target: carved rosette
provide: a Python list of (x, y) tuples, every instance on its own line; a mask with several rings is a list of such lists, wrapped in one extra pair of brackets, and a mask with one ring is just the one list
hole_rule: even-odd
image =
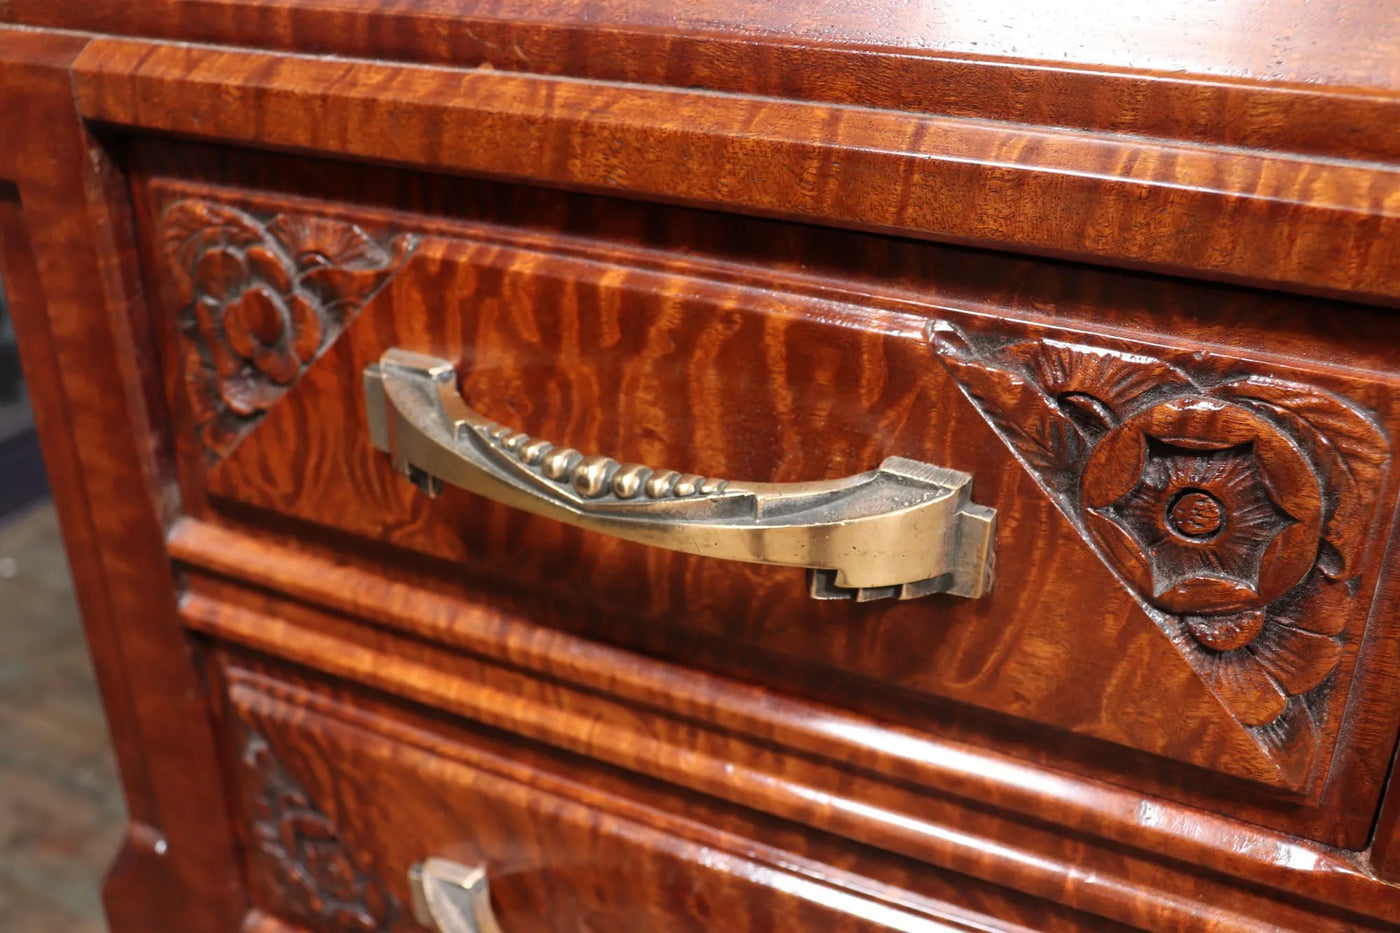
[(375, 876), (367, 873), (347, 848), (329, 818), (313, 804), (305, 791), (275, 758), (265, 738), (249, 730), (241, 763), (249, 774), (252, 842), (270, 861), (278, 902), (321, 929), (383, 933), (392, 929), (403, 907)]
[(404, 263), (415, 242), (412, 236), (396, 236), (382, 243), (351, 223), (303, 214), (278, 214), (265, 222), (243, 211), (199, 198), (172, 202), (162, 216), (164, 253), (182, 295), (178, 321), (185, 389), (200, 436), (212, 458), (225, 457), (339, 335), (343, 328)]
[(1257, 374), (1213, 382), (1153, 357), (1046, 339), (1005, 342), (971, 337), (952, 324), (936, 321), (929, 332), (940, 359), (978, 409), (1183, 653), (1219, 698), (1275, 758), (1288, 759), (1296, 776), (1312, 767), (1321, 696), (1341, 657), (1340, 635), (1345, 625), (1363, 544), (1390, 453), (1387, 437), (1369, 417), (1341, 398), (1307, 385)]

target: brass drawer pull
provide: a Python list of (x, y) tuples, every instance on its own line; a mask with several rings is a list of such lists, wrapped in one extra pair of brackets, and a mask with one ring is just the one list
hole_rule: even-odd
[(900, 457), (887, 458), (878, 469), (838, 480), (787, 484), (739, 483), (622, 463), (534, 439), (482, 417), (460, 398), (454, 366), (443, 359), (392, 349), (365, 370), (366, 413), (373, 445), (391, 456), (394, 466), (432, 496), (446, 483), (530, 512), (640, 543), (711, 557), (809, 568), (811, 595), (818, 598), (912, 598), (940, 592), (975, 598), (988, 592), (992, 581), (995, 510), (970, 502), (971, 475)]
[(439, 933), (502, 933), (492, 909), (485, 867), (469, 867), (441, 858), (429, 858), (411, 867), (409, 873), (415, 918), (420, 924)]

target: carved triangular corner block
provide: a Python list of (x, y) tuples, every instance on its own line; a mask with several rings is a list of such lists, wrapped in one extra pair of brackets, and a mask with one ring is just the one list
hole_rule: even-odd
[(367, 872), (344, 842), (331, 819), (314, 804), (306, 792), (275, 757), (265, 737), (250, 729), (246, 732), (241, 763), (247, 776), (251, 844), (268, 860), (269, 869), (263, 876), (275, 887), (278, 903), (318, 929), (388, 933), (404, 913), (401, 903), (375, 876)]
[(213, 460), (227, 456), (339, 335), (345, 326), (402, 266), (417, 241), (407, 234), (378, 240), (353, 223), (304, 214), (282, 213), (264, 220), (236, 208), (202, 199), (181, 199), (169, 205), (162, 214), (162, 249), (181, 298), (178, 325), (184, 385), (199, 435)]
[(1318, 388), (1268, 375), (1197, 374), (1148, 355), (1049, 339), (973, 336), (949, 322), (932, 323), (929, 334), (943, 364), (975, 406), (1221, 701), (1285, 772), (1300, 780), (1314, 765), (1324, 698), (1341, 657), (1340, 640), (1391, 447), (1383, 430), (1354, 405)]

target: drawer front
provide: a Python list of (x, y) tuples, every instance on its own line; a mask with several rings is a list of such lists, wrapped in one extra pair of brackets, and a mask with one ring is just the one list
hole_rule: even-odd
[[(504, 933), (747, 930), (918, 931), (1029, 930), (1014, 919), (1021, 907), (1011, 894), (997, 904), (998, 920), (794, 854), (610, 793), (610, 779), (575, 761), (561, 774), (537, 767), (527, 746), (513, 745), (502, 758), (499, 742), (417, 718), (409, 712), (362, 697), (351, 702), (329, 685), (311, 686), (284, 671), (274, 676), (256, 662), (216, 654), (215, 677), (226, 687), (225, 730), (256, 912), (279, 922), (328, 933), (420, 930), (410, 873), (431, 857), (487, 872), (490, 910)], [(1031, 912), (1038, 929), (1073, 929), (1073, 922)], [(925, 867), (915, 883), (932, 890), (955, 889)]]
[[(1395, 495), (1390, 441), (1400, 417), (1387, 347), (1400, 335), (1393, 320), (1373, 311), (890, 240), (518, 188), (154, 146), (136, 155), (148, 271), (163, 300), (166, 366), (188, 513), (275, 529), (369, 554), (370, 565), (521, 604), (546, 623), (844, 705), (922, 729), (963, 731), (1021, 752), (1118, 773), (1123, 780), (1354, 847), (1363, 845), (1394, 736), (1395, 700), (1382, 690), (1394, 646), (1362, 638), (1372, 614), (1384, 626), (1392, 594), (1378, 589)], [(392, 347), (436, 355), (456, 364), (461, 395), (488, 419), (585, 452), (737, 480), (798, 483), (852, 474), (899, 455), (970, 473), (975, 501), (997, 509), (996, 582), (990, 595), (871, 602), (811, 601), (800, 571), (678, 554), (579, 530), (448, 488), (434, 500), (403, 479), (370, 441), (361, 373)], [(300, 195), (247, 193), (260, 177), (274, 177)], [(1337, 750), (1343, 726), (1379, 739)], [(438, 215), (386, 211), (383, 202), (441, 207)], [(1218, 773), (1213, 785), (1182, 764)]]

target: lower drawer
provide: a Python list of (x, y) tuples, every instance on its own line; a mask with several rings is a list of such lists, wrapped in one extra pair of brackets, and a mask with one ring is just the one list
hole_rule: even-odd
[[(582, 761), (554, 771), (541, 768), (526, 748), (513, 755), (502, 738), (474, 740), (458, 727), (303, 681), (287, 671), (269, 672), (260, 662), (213, 653), (213, 676), (223, 684), (225, 740), (241, 811), (239, 815), (254, 902), (255, 929), (334, 931), (422, 930), (412, 905), (410, 868), (430, 856), (486, 870), (492, 910), (504, 933), (528, 931), (700, 931), (704, 930), (937, 931), (1073, 929), (1085, 918), (1043, 915), (1008, 892), (982, 904), (1000, 920), (845, 868), (748, 839), (727, 826), (638, 802), (608, 790), (609, 778)], [(910, 874), (914, 888), (957, 890), (961, 883), (926, 870)], [(977, 897), (975, 881), (962, 892)]]

